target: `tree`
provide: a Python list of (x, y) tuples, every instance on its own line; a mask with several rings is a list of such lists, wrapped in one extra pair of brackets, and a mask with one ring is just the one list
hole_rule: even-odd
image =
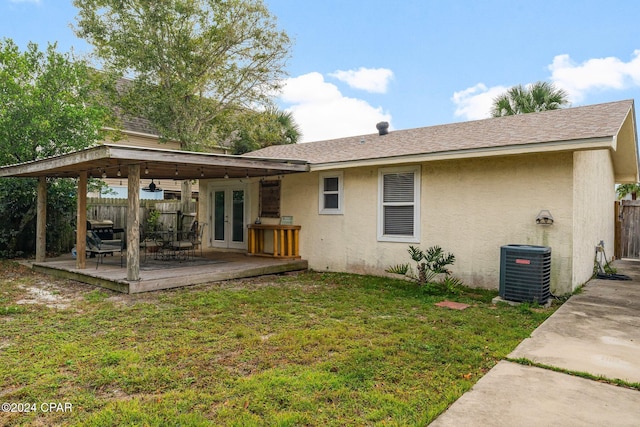
[(518, 85), (511, 88), (505, 93), (499, 96), (493, 100), (493, 106), (491, 112), (492, 117), (497, 117), (559, 109), (568, 104), (568, 93), (561, 89), (558, 89), (551, 83), (540, 81), (526, 86)]
[[(76, 60), (69, 55), (56, 52), (56, 45), (49, 44), (45, 52), (41, 52), (36, 44), (30, 43), (25, 52), (21, 52), (12, 40), (5, 39), (0, 42), (0, 164), (5, 165), (30, 161), (78, 150), (92, 145), (104, 138), (103, 127), (109, 122), (111, 115), (110, 109), (104, 106), (100, 94), (101, 79), (85, 62)], [(3, 219), (0, 229), (0, 256), (10, 257), (31, 251), (35, 233), (36, 202), (36, 180), (3, 178), (0, 182), (0, 215)], [(56, 245), (61, 243), (60, 234), (66, 232), (73, 237), (73, 230), (68, 216), (75, 208), (75, 185), (72, 181), (51, 179), (48, 191), (49, 208), (47, 212), (47, 241), (49, 250), (57, 250)]]
[(120, 101), (126, 113), (147, 118), (158, 130), (162, 139), (179, 141), (184, 149), (199, 151), (217, 143), (221, 137), (217, 133), (220, 121), (231, 113), (255, 109), (259, 106), (268, 106), (284, 75), (285, 62), (289, 54), (290, 42), (288, 36), (277, 28), (275, 19), (260, 0), (166, 0), (160, 1), (132, 0), (124, 2), (120, 0), (74, 0), (74, 4), (79, 10), (76, 33), (94, 46), (97, 57), (103, 61), (105, 68), (132, 77), (133, 83)]
[(618, 199), (622, 199), (630, 194), (632, 198), (632, 200), (636, 200), (638, 192), (640, 194), (640, 183), (629, 183), (625, 184), (622, 184), (617, 187), (616, 191), (618, 195)]
[(275, 108), (270, 108), (262, 112), (249, 111), (238, 115), (233, 119), (226, 122), (222, 128), (227, 130), (228, 134), (225, 145), (229, 146), (233, 154), (241, 154), (267, 147), (273, 145), (296, 144), (302, 136), (301, 130), (295, 121), (291, 113), (279, 110)]

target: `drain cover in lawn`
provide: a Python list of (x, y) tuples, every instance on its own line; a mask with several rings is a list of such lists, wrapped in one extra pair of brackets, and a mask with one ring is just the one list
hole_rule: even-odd
[(443, 307), (458, 310), (463, 310), (469, 307), (469, 305), (461, 303), (446, 300), (441, 302), (434, 304), (439, 307)]

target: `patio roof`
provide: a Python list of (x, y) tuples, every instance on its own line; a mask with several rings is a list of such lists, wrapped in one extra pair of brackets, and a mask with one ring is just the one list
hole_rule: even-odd
[(62, 177), (75, 178), (85, 170), (90, 177), (127, 178), (128, 166), (139, 164), (141, 176), (158, 179), (196, 179), (221, 178), (227, 175), (231, 178), (255, 177), (284, 174), (308, 171), (308, 162), (299, 160), (260, 158), (255, 157), (214, 154), (110, 144), (104, 144), (55, 157), (6, 166), (0, 168), (0, 177)]

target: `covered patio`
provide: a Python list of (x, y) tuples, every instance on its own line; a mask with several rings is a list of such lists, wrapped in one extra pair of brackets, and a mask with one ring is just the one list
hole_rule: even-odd
[[(157, 271), (145, 270), (141, 275), (140, 252), (140, 178), (142, 174), (149, 178), (186, 180), (264, 177), (308, 171), (308, 163), (297, 160), (257, 158), (238, 156), (135, 147), (112, 144), (104, 144), (60, 156), (0, 168), (0, 177), (38, 178), (36, 241), (36, 258), (33, 267), (39, 270), (65, 270), (77, 280), (127, 292), (140, 292), (171, 287), (162, 283), (177, 282), (175, 278), (170, 277), (169, 269), (164, 268)], [(87, 191), (88, 181), (90, 177), (127, 179), (128, 191), (128, 201), (126, 233), (126, 275), (117, 260), (118, 273), (106, 274), (112, 268), (100, 267), (98, 277), (93, 263), (87, 263), (86, 255)], [(75, 260), (45, 262), (46, 238), (47, 178), (76, 178), (78, 183), (76, 244), (77, 256)], [(263, 268), (262, 263), (284, 266), (288, 260), (251, 260), (250, 264)], [(203, 282), (182, 280), (180, 286)], [(265, 270), (265, 274), (278, 272), (276, 267), (274, 271)], [(296, 264), (292, 269), (301, 269), (301, 264)], [(207, 280), (223, 280), (224, 274), (217, 279), (211, 278)], [(62, 267), (64, 261), (65, 268), (53, 268), (54, 264)], [(182, 270), (178, 274), (185, 276), (186, 271)], [(241, 268), (252, 269), (248, 264)], [(219, 276), (205, 274), (208, 278)], [(150, 280), (157, 284), (152, 286)], [(234, 265), (242, 266), (241, 262)], [(242, 276), (228, 276), (233, 278)]]

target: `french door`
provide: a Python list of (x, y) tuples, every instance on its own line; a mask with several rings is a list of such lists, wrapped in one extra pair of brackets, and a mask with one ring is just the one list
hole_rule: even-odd
[(247, 191), (245, 185), (235, 185), (231, 186), (212, 186), (209, 195), (210, 205), (211, 238), (212, 246), (218, 248), (241, 249), (246, 249), (247, 199)]

